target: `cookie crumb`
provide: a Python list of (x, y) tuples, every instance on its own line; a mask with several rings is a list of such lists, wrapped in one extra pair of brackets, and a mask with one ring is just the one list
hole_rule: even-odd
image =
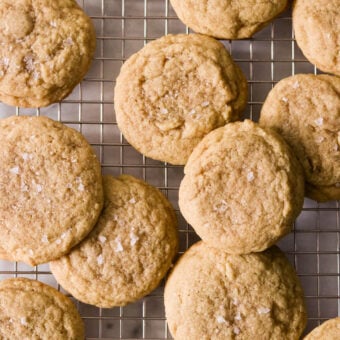
[(251, 170), (249, 173), (248, 171), (247, 178), (248, 183), (249, 182), (253, 181), (255, 177), (254, 178), (254, 174)]
[(102, 254), (97, 257), (97, 261), (98, 265), (102, 265), (104, 261), (103, 258)]
[(19, 173), (19, 167), (17, 166), (15, 167), (14, 167), (10, 169), (10, 173), (18, 175)]
[(234, 327), (233, 330), (234, 334), (238, 335), (239, 333), (240, 335), (240, 329), (238, 327)]
[(115, 240), (116, 244), (116, 247), (114, 251), (117, 252), (122, 252), (124, 250), (122, 245), (121, 242), (119, 235), (118, 238), (117, 236)]
[(223, 316), (220, 315), (216, 317), (216, 319), (219, 324), (223, 323), (227, 323), (227, 322)]
[(268, 314), (271, 310), (270, 308), (264, 307), (259, 307), (257, 310), (258, 314)]
[(321, 117), (317, 118), (319, 119), (314, 120), (315, 124), (318, 126), (322, 126), (323, 124), (323, 118)]
[(210, 102), (209, 101), (206, 101), (202, 102), (201, 106), (204, 107), (206, 107), (210, 105)]
[(98, 238), (100, 242), (100, 243), (104, 244), (107, 240), (107, 238), (105, 236), (99, 235)]
[(20, 319), (20, 323), (23, 325), (27, 325), (27, 321), (26, 317), (21, 317)]

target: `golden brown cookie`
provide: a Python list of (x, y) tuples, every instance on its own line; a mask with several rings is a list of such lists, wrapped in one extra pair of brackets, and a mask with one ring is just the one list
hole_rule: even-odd
[(25, 107), (42, 107), (61, 100), (69, 94), (82, 79), (88, 70), (95, 50), (95, 34), (93, 25), (91, 21), (74, 0), (1, 0), (0, 8), (0, 100), (8, 104)]
[(0, 282), (0, 336), (2, 340), (20, 340), (24, 339), (59, 340), (83, 340), (85, 335), (83, 322), (75, 306), (71, 300), (53, 288), (37, 281), (24, 278), (17, 278), (13, 279), (8, 279)]
[(273, 131), (263, 129), (249, 119), (243, 122), (231, 123), (208, 134), (197, 146), (190, 157), (184, 171), (185, 175), (180, 185), (179, 192), (179, 204), (182, 214), (203, 240), (214, 246), (236, 254), (262, 251), (272, 245), (280, 238), (290, 231), (294, 220), (302, 209), (304, 193), (304, 180), (301, 167), (286, 143)]
[(303, 166), (307, 183), (306, 188), (306, 195), (318, 201), (336, 200), (340, 198), (340, 78), (334, 76), (324, 75), (301, 74), (283, 79), (269, 93), (261, 111), (260, 124), (265, 127), (270, 127), (276, 130), (287, 142), (292, 148)]
[(109, 176), (104, 176), (105, 206), (96, 226), (89, 236), (69, 253), (56, 261), (51, 262), (51, 269), (58, 282), (68, 291), (80, 301), (102, 307), (121, 306), (134, 301), (146, 295), (156, 288), (168, 270), (177, 251), (178, 240), (176, 227), (177, 221), (172, 206), (160, 191), (144, 182), (128, 175), (123, 175), (117, 178)]
[(221, 43), (212, 38), (196, 34), (185, 35), (181, 34), (166, 36), (149, 43), (140, 51), (129, 58), (123, 66), (117, 80), (114, 99), (117, 122), (120, 129), (129, 143), (146, 156), (157, 160), (169, 162), (173, 164), (185, 164), (192, 150), (203, 137), (212, 130), (238, 118), (246, 104), (247, 96), (247, 83), (240, 69), (233, 61), (227, 51)]
[(249, 38), (255, 33), (264, 27), (279, 14), (284, 11), (287, 5), (287, 0), (245, 0), (247, 1), (232, 0), (170, 0), (171, 4), (179, 18), (188, 26), (198, 33), (200, 33), (223, 39), (236, 39)]
[(251, 339), (272, 340), (298, 340), (306, 324), (306, 313), (302, 289), (294, 270), (284, 255), (278, 248), (274, 247), (262, 253), (256, 253), (245, 255), (230, 255), (222, 251), (209, 247), (205, 242), (199, 242), (193, 246), (183, 255), (175, 266), (166, 283), (164, 296), (167, 321), (171, 332), (175, 340), (199, 339), (204, 340), (228, 340), (234, 339), (247, 340)]
[(296, 41), (305, 56), (310, 62), (315, 64), (318, 68), (325, 72), (333, 73), (340, 76), (340, 40), (339, 36), (340, 30), (340, 0), (295, 0), (293, 7), (293, 24)]
[(323, 323), (318, 327), (316, 328), (305, 337), (304, 340), (339, 340), (340, 336), (340, 317), (338, 317), (329, 320)]
[(33, 266), (59, 257), (66, 253), (89, 233), (95, 224), (103, 205), (103, 192), (100, 165), (91, 147), (80, 133), (60, 123), (44, 117), (13, 116), (0, 121), (0, 235), (0, 254), (1, 258), (13, 261), (23, 261)]

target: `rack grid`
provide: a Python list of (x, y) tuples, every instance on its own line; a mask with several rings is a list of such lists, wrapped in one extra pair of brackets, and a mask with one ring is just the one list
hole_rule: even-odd
[[(113, 99), (115, 80), (124, 61), (150, 41), (166, 34), (190, 33), (189, 29), (180, 22), (172, 8), (169, 0), (77, 0), (93, 20), (97, 34), (97, 47), (92, 66), (83, 82), (77, 86), (70, 96), (60, 103), (42, 109), (26, 109), (11, 107), (0, 103), (0, 119), (13, 115), (44, 115), (60, 121), (82, 132), (93, 147), (102, 164), (103, 174), (117, 175), (127, 173), (145, 180), (163, 191), (175, 207), (179, 219), (180, 255), (199, 238), (185, 221), (178, 210), (178, 188), (183, 175), (183, 167), (166, 164), (146, 158), (133, 149), (119, 132), (114, 115)], [(296, 269), (304, 288), (308, 313), (307, 332), (325, 320), (340, 315), (340, 209), (339, 202), (329, 202), (320, 204), (306, 198), (303, 211), (294, 223), (294, 231), (278, 243)], [(222, 41), (246, 76), (249, 84), (249, 101), (243, 117), (257, 121), (262, 104), (270, 89), (282, 78), (299, 73), (319, 73), (317, 69), (305, 59), (295, 41), (292, 29), (291, 14), (288, 10), (252, 38), (246, 40)], [(163, 303), (163, 283), (158, 289), (136, 303), (114, 309), (102, 309), (89, 306), (74, 300), (85, 322), (87, 339), (170, 339), (171, 335), (167, 328)], [(0, 261), (0, 279), (11, 277), (26, 277), (36, 279), (51, 285), (67, 294), (56, 282), (51, 273), (48, 264), (31, 267), (24, 264)]]

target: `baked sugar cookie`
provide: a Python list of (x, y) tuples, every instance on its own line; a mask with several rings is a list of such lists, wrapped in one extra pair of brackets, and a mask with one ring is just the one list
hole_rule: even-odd
[(216, 247), (238, 254), (262, 251), (272, 245), (290, 231), (294, 220), (302, 209), (304, 192), (304, 181), (300, 165), (283, 139), (272, 131), (263, 129), (249, 119), (243, 122), (231, 123), (208, 134), (193, 151), (184, 170), (185, 174), (179, 189), (179, 204), (182, 214), (203, 240)]
[(338, 317), (329, 320), (323, 323), (318, 327), (316, 328), (303, 339), (305, 340), (338, 340), (340, 337), (340, 317)]
[(340, 40), (339, 36), (340, 30), (340, 0), (295, 0), (293, 7), (293, 24), (296, 41), (306, 58), (324, 72), (333, 73), (340, 76)]
[(117, 178), (109, 176), (104, 176), (105, 206), (96, 226), (88, 237), (67, 255), (51, 263), (51, 269), (58, 282), (76, 298), (85, 303), (107, 308), (115, 306), (121, 306), (137, 300), (146, 295), (156, 288), (168, 270), (177, 251), (178, 240), (176, 227), (177, 223), (176, 217), (172, 207), (166, 198), (155, 188), (142, 181), (127, 175), (123, 175)]
[(175, 12), (182, 21), (196, 32), (223, 39), (236, 39), (249, 38), (255, 33), (264, 27), (279, 14), (284, 11), (287, 6), (287, 0), (245, 0), (247, 1), (232, 0), (170, 0)]
[(247, 83), (239, 67), (234, 63), (229, 54), (222, 44), (212, 38), (196, 34), (181, 35), (169, 35), (147, 44), (142, 50), (130, 57), (122, 67), (116, 83), (114, 100), (117, 122), (120, 129), (130, 144), (147, 157), (176, 164), (185, 164), (192, 150), (203, 137), (212, 130), (238, 119), (247, 102)]
[(278, 248), (274, 247), (262, 253), (256, 253), (245, 255), (230, 255), (220, 250), (209, 247), (205, 242), (199, 242), (193, 246), (183, 255), (175, 266), (167, 281), (164, 294), (166, 315), (170, 330), (175, 340), (197, 339), (206, 340), (252, 339), (271, 340), (298, 340), (306, 324), (306, 313), (302, 289), (294, 270), (284, 255)]
[(69, 94), (82, 79), (88, 70), (95, 50), (95, 34), (93, 25), (91, 21), (74, 0), (1, 0), (0, 5), (0, 100), (11, 105), (26, 107), (42, 107), (61, 100)]
[(292, 148), (303, 166), (307, 183), (306, 188), (306, 195), (318, 201), (336, 200), (340, 198), (340, 78), (334, 76), (324, 75), (301, 74), (283, 79), (269, 93), (261, 111), (260, 124), (265, 127), (270, 127), (276, 130), (287, 142)]
[(85, 335), (83, 322), (75, 306), (71, 300), (53, 288), (40, 282), (24, 278), (17, 278), (13, 279), (8, 279), (0, 282), (0, 331), (1, 339), (8, 340), (35, 339), (48, 340), (52, 339), (57, 340), (83, 340)]
[(0, 235), (0, 256), (4, 259), (14, 261), (21, 261), (33, 265), (43, 263), (59, 257), (66, 253), (89, 233), (95, 224), (103, 205), (103, 192), (100, 165), (91, 147), (80, 133), (60, 123), (44, 117), (13, 116), (0, 121)]

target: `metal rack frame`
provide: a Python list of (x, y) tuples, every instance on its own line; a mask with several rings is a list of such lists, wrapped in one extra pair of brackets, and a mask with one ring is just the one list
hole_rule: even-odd
[[(173, 204), (178, 215), (180, 227), (180, 254), (199, 239), (180, 214), (177, 201), (178, 187), (183, 174), (183, 168), (151, 160), (141, 155), (128, 144), (118, 130), (114, 114), (113, 99), (115, 79), (123, 62), (149, 41), (170, 33), (189, 33), (188, 29), (179, 21), (171, 7), (169, 0), (79, 0), (78, 2), (93, 19), (97, 33), (97, 48), (92, 67), (84, 80), (73, 92), (70, 96), (60, 103), (42, 109), (22, 109), (0, 104), (0, 119), (12, 115), (45, 115), (62, 122), (82, 132), (93, 147), (102, 164), (103, 173), (118, 175), (122, 173), (128, 173), (145, 180), (161, 189)], [(306, 331), (309, 331), (326, 319), (340, 315), (340, 209), (339, 202), (330, 202), (322, 204), (306, 199), (302, 213), (295, 222), (294, 231), (279, 243), (297, 270), (305, 291), (309, 319)], [(247, 77), (249, 84), (249, 101), (244, 117), (257, 121), (261, 106), (268, 92), (278, 80), (296, 73), (318, 73), (317, 69), (304, 58), (294, 39), (290, 12), (287, 11), (251, 39), (238, 41), (222, 41)], [(75, 301), (85, 322), (87, 339), (167, 339), (172, 338), (166, 326), (163, 303), (163, 284), (152, 293), (138, 302), (124, 307), (109, 309), (100, 309)], [(0, 261), (0, 279), (17, 276), (33, 278), (51, 285), (63, 291), (51, 274), (47, 263), (33, 268), (23, 264)]]

